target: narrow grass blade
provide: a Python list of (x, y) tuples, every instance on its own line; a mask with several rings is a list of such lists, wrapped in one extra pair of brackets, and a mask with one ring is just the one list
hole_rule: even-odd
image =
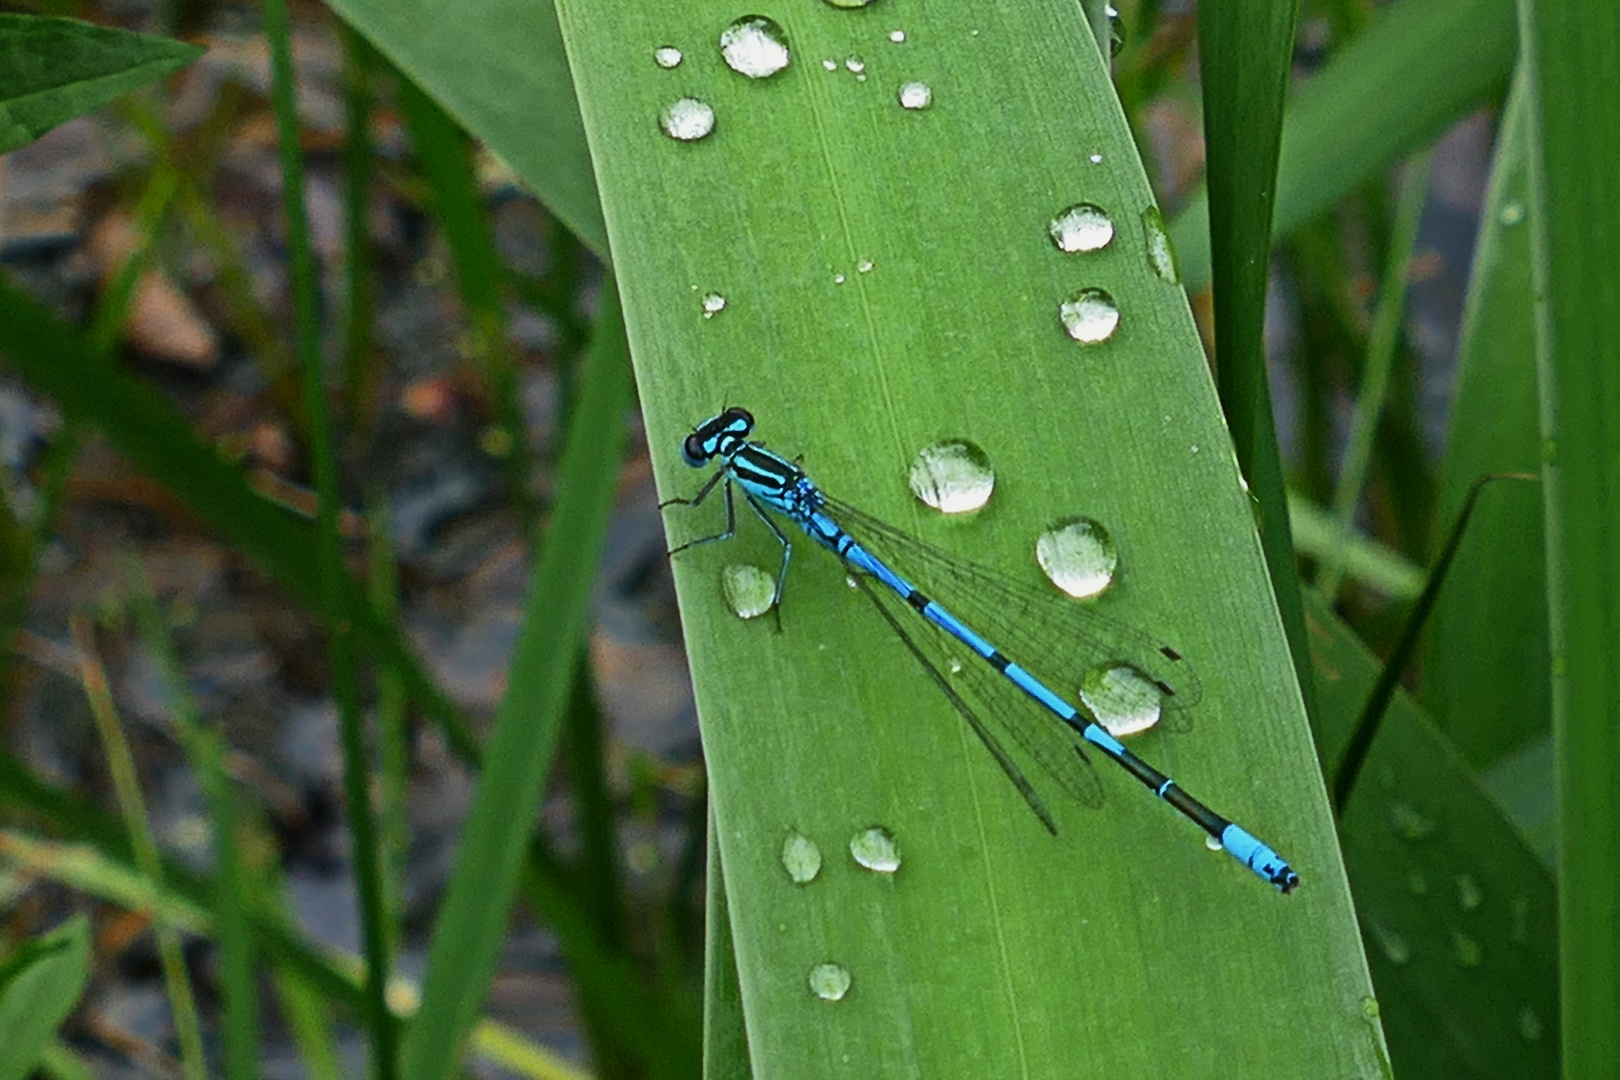
[(1260, 538), (1272, 586), (1307, 707), (1310, 702), (1310, 668), (1295, 558), (1265, 359), (1263, 333), (1270, 268), (1271, 234), (1285, 94), (1291, 63), (1298, 0), (1269, 0), (1241, 5), (1207, 4), (1199, 7), (1199, 33), (1204, 110), (1210, 238), (1213, 272), (1217, 386), (1240, 466), (1255, 500)]
[(1614, 663), (1614, 646), (1620, 636), (1620, 383), (1614, 340), (1620, 317), (1620, 82), (1620, 6), (1523, 0), (1519, 4), (1529, 123), (1532, 261), (1543, 444), (1543, 493), (1560, 827), (1559, 886), (1564, 1068), (1569, 1076), (1606, 1075), (1620, 1059), (1620, 926), (1610, 902), (1620, 871), (1620, 712), (1620, 666)]
[[(1409, 269), (1424, 208), (1428, 199), (1430, 168), (1428, 154), (1423, 154), (1408, 165), (1401, 187), (1395, 221), (1388, 248), (1377, 307), (1373, 317), (1361, 379), (1334, 494), (1333, 507), (1341, 534), (1349, 535), (1366, 484), (1376, 432), (1389, 400), (1392, 371), (1403, 335)], [(1318, 574), (1317, 589), (1331, 603), (1336, 601), (1342, 573), (1338, 551), (1334, 551)]]
[[(1423, 697), (1436, 722), (1477, 769), (1548, 737), (1551, 713), (1551, 657), (1548, 644), (1546, 564), (1543, 539), (1542, 492), (1529, 484), (1494, 485), (1480, 502), (1451, 572), (1452, 584), (1438, 598), (1422, 662)], [(1438, 520), (1452, 519), (1478, 477), (1489, 473), (1538, 471), (1542, 455), (1533, 322), (1525, 93), (1519, 79), (1504, 112), (1474, 255), (1458, 349), (1454, 396), (1436, 510)]]
[(625, 437), (624, 414), (630, 400), (630, 380), (615, 294), (608, 291), (561, 470), (557, 505), (537, 563), (523, 631), (514, 651), (507, 692), (499, 709), (473, 806), (463, 830), (457, 864), (434, 930), (420, 1012), (411, 1027), (404, 1054), (405, 1075), (412, 1080), (446, 1077), (456, 1065), (458, 1050), (481, 1007), (507, 925), (524, 854), (563, 719), (593, 580), (616, 487), (614, 480)]
[(1373, 540), (1357, 534), (1343, 537), (1337, 520), (1326, 510), (1311, 503), (1301, 496), (1290, 493), (1289, 502), (1290, 521), (1297, 552), (1307, 558), (1326, 559), (1331, 551), (1337, 551), (1347, 577), (1391, 599), (1402, 600), (1415, 599), (1422, 591), (1425, 578), (1424, 570), (1398, 553)]
[(703, 1080), (751, 1080), (745, 1019), (719, 847), (711, 812), (707, 829), (709, 858), (707, 863), (704, 991)]
[[(94, 629), (85, 615), (71, 616), (70, 628), (78, 661), (80, 677), (105, 754), (120, 813), (132, 838), (136, 866), (157, 888), (162, 886), (162, 866), (132, 753), (116, 711), (94, 639)], [(173, 927), (159, 922), (156, 927), (158, 952), (180, 1049), (183, 1074), (188, 1080), (201, 1080), (207, 1073), (195, 996), (179, 938)]]
[(215, 935), (220, 951), (224, 1051), (228, 1074), (235, 1080), (252, 1080), (257, 1076), (259, 1049), (257, 973), (257, 949), (247, 907), (259, 883), (245, 872), (242, 842), (246, 833), (241, 804), (225, 767), (226, 744), (218, 732), (202, 728), (185, 682), (180, 662), (156, 599), (135, 563), (124, 576), (132, 582), (133, 604), (144, 648), (154, 660), (163, 681), (172, 728), (207, 799), (211, 819), (212, 851), (220, 885), (217, 894)]
[(1358, 714), (1344, 752), (1331, 776), (1330, 784), (1335, 811), (1341, 814), (1360, 776), (1390, 702), (1416, 651), (1418, 641), (1428, 624), (1430, 614), (1448, 582), (1449, 575), (1481, 494), (1490, 482), (1496, 480), (1534, 481), (1534, 474), (1498, 474), (1481, 477), (1473, 486), (1451, 523), (1424, 587), (1403, 622), (1399, 636)]
[(387, 985), (392, 963), (388, 934), (389, 915), (382, 875), (382, 854), (371, 797), (371, 771), (358, 700), (357, 639), (353, 614), (357, 590), (347, 573), (339, 521), (343, 510), (334, 431), (320, 343), (319, 299), (304, 198), (303, 156), (296, 106), (287, 0), (267, 0), (264, 9), (272, 72), (272, 96), (282, 174), (283, 206), (291, 255), (291, 287), (295, 319), (295, 345), (299, 363), (308, 438), (318, 498), (316, 548), (342, 754), (344, 796), (358, 896), (357, 901), (366, 965), (367, 1006), (365, 1019), (368, 1030), (371, 1074), (381, 1080), (397, 1076), (397, 1032), (387, 1001)]
[[(1463, 115), (1500, 94), (1509, 80), (1517, 43), (1512, 0), (1402, 0), (1382, 8), (1378, 19), (1299, 90), (1286, 118), (1279, 165), (1272, 235), (1283, 237), (1334, 205), (1354, 189), (1425, 146)], [(1170, 229), (1189, 288), (1207, 285), (1210, 275), (1207, 205), (1199, 200), (1177, 215)], [(1421, 88), (1421, 92), (1391, 93), (1391, 87)]]

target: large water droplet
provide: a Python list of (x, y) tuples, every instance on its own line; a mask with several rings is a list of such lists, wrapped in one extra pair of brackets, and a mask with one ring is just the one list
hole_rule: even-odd
[(924, 503), (944, 513), (963, 513), (978, 510), (986, 504), (994, 489), (995, 475), (987, 454), (975, 444), (964, 440), (951, 440), (933, 444), (920, 450), (911, 467), (908, 479), (912, 492)]
[(844, 65), (848, 71), (854, 74), (862, 74), (865, 70), (866, 64), (863, 58), (856, 54), (851, 54), (844, 60)]
[(759, 79), (770, 77), (787, 68), (790, 62), (790, 53), (785, 32), (773, 19), (758, 15), (748, 15), (740, 18), (727, 27), (719, 36), (719, 46), (726, 64), (733, 70), (750, 78)]
[(728, 606), (734, 614), (743, 619), (751, 619), (767, 613), (773, 607), (775, 592), (775, 578), (756, 566), (745, 564), (730, 564), (723, 568), (721, 574), (722, 591)]
[(1112, 297), (1101, 288), (1086, 288), (1078, 291), (1059, 306), (1060, 318), (1067, 334), (1074, 340), (1083, 344), (1093, 344), (1106, 341), (1117, 331), (1121, 315)]
[(1150, 266), (1160, 278), (1169, 284), (1176, 285), (1180, 283), (1179, 268), (1173, 246), (1158, 206), (1150, 206), (1143, 210), (1141, 216), (1145, 237), (1145, 251)]
[(808, 984), (810, 989), (817, 997), (827, 1001), (839, 1001), (849, 992), (852, 980), (849, 970), (838, 963), (824, 962), (813, 966), (808, 975)]
[(1108, 245), (1114, 237), (1115, 228), (1107, 213), (1096, 205), (1082, 202), (1068, 207), (1049, 222), (1048, 233), (1053, 244), (1062, 252), (1075, 253), (1096, 251)]
[(1100, 524), (1088, 518), (1074, 517), (1055, 524), (1038, 537), (1035, 550), (1037, 562), (1054, 585), (1075, 598), (1084, 598), (1099, 594), (1111, 584), (1118, 560), (1116, 550), (1108, 533)]
[(662, 46), (654, 50), (654, 61), (660, 67), (666, 69), (672, 69), (680, 65), (684, 58), (681, 50), (672, 46)]
[(689, 97), (683, 97), (667, 105), (660, 115), (660, 126), (668, 136), (679, 141), (691, 142), (703, 139), (713, 131), (715, 124), (715, 113), (711, 106), (700, 100)]
[(908, 81), (900, 86), (898, 92), (898, 99), (902, 107), (908, 110), (920, 110), (928, 108), (931, 104), (932, 98), (931, 88), (925, 83), (918, 81)]
[(891, 874), (899, 869), (901, 860), (897, 845), (889, 831), (879, 826), (874, 826), (857, 833), (849, 842), (849, 850), (855, 861), (864, 868), (880, 873)]
[(907, 39), (906, 32), (902, 29), (895, 29), (888, 34), (889, 40), (894, 43), (904, 43)]
[(1158, 685), (1129, 663), (1109, 662), (1089, 669), (1082, 678), (1078, 694), (1098, 723), (1116, 737), (1123, 738), (1151, 728), (1159, 721), (1162, 711), (1162, 696)]
[(790, 833), (784, 838), (781, 851), (781, 862), (793, 883), (804, 884), (814, 880), (822, 866), (822, 857), (818, 846), (810, 839), (795, 831)]
[(711, 318), (726, 308), (727, 300), (723, 295), (716, 292), (704, 293), (701, 299), (701, 308), (704, 319)]

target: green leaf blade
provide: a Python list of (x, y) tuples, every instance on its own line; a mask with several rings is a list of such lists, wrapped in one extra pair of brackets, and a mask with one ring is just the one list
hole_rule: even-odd
[(0, 154), (32, 141), (63, 122), (89, 112), (129, 92), (192, 62), (205, 50), (199, 46), (89, 24), (72, 19), (0, 14)]
[[(963, 556), (1040, 584), (1031, 553), (1036, 533), (1069, 513), (1087, 513), (1111, 530), (1129, 569), (1099, 606), (1177, 645), (1200, 669), (1206, 692), (1194, 736), (1144, 739), (1140, 752), (1295, 860), (1307, 883), (1286, 900), (1202, 845), (1195, 830), (1122, 774), (1104, 774), (1109, 807), (1095, 814), (1044, 790), (1063, 835), (1050, 839), (981, 747), (825, 554), (797, 540), (777, 632), (767, 619), (739, 623), (720, 601), (719, 572), (734, 561), (775, 569), (781, 549), (744, 507), (735, 539), (677, 555), (675, 568), (704, 734), (751, 1060), (756, 1076), (823, 1075), (857, 1059), (866, 1071), (941, 1076), (1343, 1072), (1346, 1061), (1377, 1069), (1360, 1003), (1368, 988), (1290, 663), (1184, 294), (1151, 269), (1142, 217), (1152, 200), (1094, 43), (1075, 9), (1062, 5), (851, 13), (811, 3), (779, 15), (794, 61), (776, 78), (753, 82), (725, 67), (714, 42), (736, 13), (715, 4), (563, 4), (559, 8), (604, 203), (656, 468), (666, 497), (690, 495), (703, 481), (676, 456), (689, 427), (731, 403), (754, 411), (760, 438), (838, 494)], [(906, 489), (905, 470), (920, 447), (960, 436), (988, 451), (1001, 479), (989, 508), (969, 522), (923, 513)], [(1045, 235), (1050, 217), (1080, 200), (1105, 207), (1117, 228), (1112, 244), (1085, 257), (1061, 254)], [(1086, 347), (1065, 336), (1058, 305), (1081, 287), (1106, 287), (1123, 313), (1114, 338)], [(702, 98), (718, 116), (708, 139), (680, 144), (659, 133), (658, 111), (681, 95)], [(904, 865), (891, 877), (858, 867), (845, 850), (851, 835), (876, 823), (897, 836)], [(789, 830), (813, 839), (825, 859), (817, 880), (795, 886), (779, 860)], [(666, 514), (672, 546), (719, 531), (725, 514), (717, 502)], [(835, 1002), (812, 992), (810, 970), (827, 961), (849, 969), (850, 990)], [(898, 87), (915, 79), (933, 88), (929, 109), (903, 110)], [(659, 69), (651, 52), (667, 43), (686, 55), (678, 69)], [(712, 290), (728, 305), (705, 319), (698, 299)]]
[(24, 951), (0, 968), (0, 1046), (6, 1051), (0, 1055), (0, 1080), (22, 1080), (33, 1072), (33, 1068), (57, 1029), (77, 1003), (88, 979), (91, 943), (89, 922), (82, 914), (26, 946)]

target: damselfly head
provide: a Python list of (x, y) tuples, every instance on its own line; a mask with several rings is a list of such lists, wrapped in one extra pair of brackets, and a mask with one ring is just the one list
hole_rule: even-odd
[(691, 467), (701, 467), (717, 456), (727, 455), (746, 440), (754, 424), (753, 415), (739, 407), (730, 407), (699, 425), (683, 442), (682, 452), (685, 462)]

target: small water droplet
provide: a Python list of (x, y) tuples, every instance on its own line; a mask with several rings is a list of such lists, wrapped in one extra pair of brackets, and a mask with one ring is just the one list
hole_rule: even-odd
[(1407, 883), (1409, 891), (1415, 896), (1421, 897), (1427, 895), (1429, 888), (1426, 877), (1420, 872), (1412, 869), (1407, 876)]
[(1094, 153), (1088, 156), (1088, 161), (1094, 165), (1101, 164), (1104, 159), (1104, 155), (1100, 153)]
[(1477, 967), (1483, 962), (1483, 949), (1481, 944), (1475, 939), (1458, 931), (1453, 931), (1452, 936), (1454, 955), (1458, 963), (1465, 967)]
[(1218, 838), (1212, 835), (1206, 834), (1204, 838), (1206, 849), (1212, 852), (1220, 852), (1224, 851), (1224, 846)]
[(768, 17), (749, 14), (738, 19), (721, 32), (718, 44), (726, 64), (734, 71), (753, 79), (768, 78), (789, 67), (791, 57), (785, 32), (780, 25)]
[(672, 46), (662, 46), (654, 50), (654, 61), (660, 67), (666, 69), (672, 69), (680, 65), (684, 58), (681, 50)]
[(1412, 950), (1405, 938), (1381, 920), (1377, 919), (1370, 919), (1365, 924), (1378, 947), (1389, 962), (1397, 966), (1403, 966), (1412, 959)]
[(963, 662), (958, 658), (953, 657), (948, 660), (947, 667), (948, 671), (952, 674), (959, 674), (963, 669)]
[(900, 86), (898, 92), (898, 99), (902, 107), (908, 110), (922, 110), (931, 106), (932, 96), (931, 88), (926, 84), (919, 81), (908, 81)]
[(856, 833), (849, 842), (849, 853), (860, 866), (878, 873), (891, 874), (897, 871), (902, 863), (893, 835), (880, 826), (873, 826)]
[(932, 444), (919, 451), (911, 467), (908, 478), (911, 489), (918, 499), (933, 508), (949, 514), (971, 512), (984, 506), (993, 492), (995, 477), (988, 455), (976, 445), (964, 440), (951, 440)]
[(1047, 233), (1055, 247), (1066, 254), (1097, 251), (1108, 245), (1115, 236), (1114, 226), (1106, 212), (1094, 204), (1081, 202), (1070, 206), (1050, 220)]
[(1053, 584), (1073, 597), (1084, 598), (1098, 595), (1111, 584), (1118, 560), (1117, 552), (1107, 531), (1097, 522), (1085, 517), (1072, 517), (1051, 526), (1038, 537), (1035, 549), (1037, 562)]
[(840, 1001), (849, 991), (852, 980), (849, 970), (837, 963), (824, 962), (813, 966), (808, 975), (808, 982), (811, 992), (824, 1001)]
[(833, 279), (835, 284), (843, 284), (846, 280), (845, 274), (840, 273), (835, 274)]
[(1389, 814), (1390, 823), (1397, 836), (1408, 842), (1416, 842), (1428, 838), (1437, 830), (1434, 822), (1408, 803), (1396, 802), (1390, 805)]
[(1366, 995), (1361, 1000), (1362, 1010), (1365, 1017), (1369, 1019), (1375, 1019), (1380, 1016), (1381, 1010), (1377, 999), (1370, 995)]
[(1120, 313), (1112, 297), (1101, 288), (1085, 288), (1078, 291), (1060, 305), (1059, 312), (1065, 331), (1075, 341), (1084, 344), (1100, 343), (1112, 337), (1119, 325)]
[(721, 574), (722, 591), (728, 606), (734, 614), (743, 619), (751, 619), (767, 613), (774, 604), (775, 592), (775, 579), (760, 568), (746, 564), (730, 564), (723, 568)]
[(845, 60), (844, 64), (847, 70), (852, 73), (859, 74), (865, 71), (866, 63), (858, 54), (851, 54)]
[(1528, 1005), (1524, 1005), (1520, 1010), (1518, 1016), (1518, 1024), (1521, 1037), (1527, 1041), (1532, 1042), (1540, 1041), (1544, 1033), (1543, 1024), (1537, 1011)]
[(874, 264), (872, 260), (863, 258), (857, 263), (856, 268), (858, 272), (864, 274), (869, 272), (874, 268)]
[(710, 318), (727, 308), (727, 300), (723, 295), (716, 292), (704, 293), (701, 299), (701, 307), (704, 319)]
[(895, 29), (888, 34), (889, 40), (894, 43), (904, 43), (907, 39), (906, 31), (899, 29)]
[(669, 105), (660, 113), (660, 126), (668, 136), (679, 141), (690, 142), (703, 139), (713, 131), (715, 124), (715, 113), (711, 106), (700, 100), (689, 97), (682, 97)]
[(1476, 880), (1468, 873), (1456, 875), (1456, 882), (1459, 906), (1465, 911), (1473, 911), (1478, 909), (1483, 901), (1483, 894)]
[(1180, 285), (1179, 266), (1169, 234), (1165, 226), (1161, 212), (1156, 205), (1143, 209), (1141, 217), (1145, 235), (1145, 251), (1150, 266), (1161, 279), (1172, 285)]
[(831, 6), (841, 9), (857, 9), (865, 7), (876, 1), (874, 0), (824, 0)]
[(1502, 225), (1511, 227), (1521, 223), (1525, 217), (1525, 208), (1523, 203), (1515, 200), (1504, 204), (1499, 213), (1499, 220)]
[(825, 70), (829, 72), (837, 71), (836, 70), (838, 66), (836, 60), (831, 58), (822, 59), (822, 65)]
[(818, 846), (810, 839), (795, 831), (788, 834), (783, 841), (780, 858), (783, 866), (792, 881), (797, 884), (805, 884), (815, 879), (822, 865), (822, 857)]
[(1109, 662), (1093, 667), (1083, 675), (1079, 688), (1079, 696), (1098, 723), (1116, 737), (1123, 738), (1151, 728), (1159, 721), (1162, 711), (1162, 697), (1158, 685), (1129, 663)]

